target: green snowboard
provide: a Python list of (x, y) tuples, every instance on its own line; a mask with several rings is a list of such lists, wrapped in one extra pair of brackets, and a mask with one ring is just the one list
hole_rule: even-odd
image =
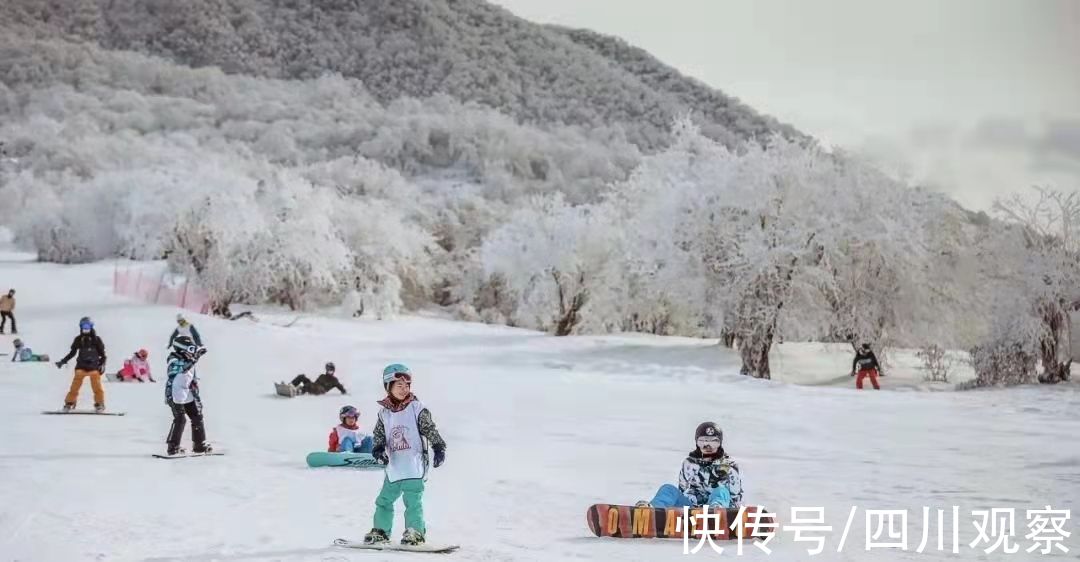
[(306, 458), (308, 466), (313, 467), (345, 467), (366, 470), (383, 470), (383, 465), (379, 464), (371, 454), (367, 453), (334, 453), (322, 451), (309, 453)]

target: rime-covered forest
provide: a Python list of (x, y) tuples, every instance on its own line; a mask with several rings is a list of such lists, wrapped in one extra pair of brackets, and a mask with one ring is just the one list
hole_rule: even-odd
[(1069, 379), (1068, 313), (1080, 306), (1079, 199), (1066, 188), (1017, 186), (1017, 197), (999, 202), (991, 214), (969, 212), (939, 193), (904, 184), (841, 150), (824, 150), (813, 139), (669, 67), (617, 38), (527, 22), (480, 0), (192, 0), (182, 11), (166, 0), (7, 0), (0, 4), (0, 221), (45, 261), (74, 263), (116, 258), (163, 260), (207, 289), (221, 315), (233, 304), (274, 304), (378, 318), (435, 307), (459, 319), (533, 328), (559, 335), (628, 331), (710, 338), (738, 348), (746, 375), (768, 378), (770, 346), (782, 340), (873, 342), (877, 347), (944, 347), (969, 351), (980, 384), (1056, 382)]

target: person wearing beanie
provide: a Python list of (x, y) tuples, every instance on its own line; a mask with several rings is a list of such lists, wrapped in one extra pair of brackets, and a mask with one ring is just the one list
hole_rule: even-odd
[(364, 538), (364, 544), (379, 544), (389, 542), (394, 518), (394, 505), (398, 497), (402, 497), (405, 505), (405, 529), (401, 541), (402, 545), (419, 545), (425, 543), (426, 527), (424, 519), (422, 500), (428, 469), (428, 443), (433, 451), (433, 467), (438, 468), (445, 460), (446, 445), (435, 425), (430, 412), (411, 391), (412, 373), (406, 365), (392, 364), (383, 370), (383, 384), (388, 396), (377, 403), (382, 407), (374, 431), (372, 455), (386, 467), (383, 486), (376, 500), (373, 528)]
[(684, 461), (680, 472), (678, 487), (667, 483), (660, 487), (651, 501), (639, 501), (636, 506), (661, 508), (676, 507), (696, 507), (706, 505), (724, 508), (737, 508), (742, 504), (743, 493), (741, 479), (737, 464), (729, 458), (723, 448), (723, 432), (714, 422), (703, 422), (695, 430), (695, 448)]

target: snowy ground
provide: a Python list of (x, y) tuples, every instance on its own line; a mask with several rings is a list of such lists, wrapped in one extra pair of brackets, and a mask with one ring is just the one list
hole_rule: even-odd
[[(741, 465), (748, 499), (786, 515), (791, 506), (823, 506), (831, 526), (822, 560), (917, 560), (956, 557), (937, 551), (935, 521), (925, 553), (915, 553), (923, 533), (922, 508), (961, 508), (960, 557), (972, 559), (1038, 559), (1035, 554), (989, 555), (967, 546), (977, 535), (969, 510), (997, 507), (1016, 508), (1018, 542), (1026, 549), (1024, 509), (1080, 508), (1080, 386), (1001, 391), (925, 392), (910, 358), (900, 358), (885, 386), (908, 392), (855, 392), (846, 352), (812, 344), (786, 344), (775, 357), (778, 381), (767, 382), (738, 377), (735, 358), (705, 341), (637, 336), (556, 338), (521, 330), (414, 317), (382, 322), (305, 317), (291, 327), (200, 318), (196, 320), (210, 351), (200, 368), (210, 438), (228, 456), (174, 461), (157, 460), (170, 419), (160, 384), (107, 384), (108, 406), (126, 417), (41, 416), (41, 410), (59, 408), (71, 374), (50, 364), (14, 365), (0, 360), (0, 560), (382, 560), (385, 554), (341, 551), (327, 546), (334, 537), (359, 537), (369, 529), (380, 474), (305, 467), (304, 455), (323, 446), (341, 404), (357, 404), (369, 429), (375, 421), (381, 367), (388, 362), (407, 362), (416, 374), (413, 391), (429, 406), (449, 445), (446, 464), (430, 476), (425, 502), (430, 542), (462, 544), (454, 560), (685, 560), (680, 541), (599, 540), (589, 534), (583, 513), (592, 502), (630, 502), (649, 497), (659, 484), (673, 481), (699, 421), (716, 419), (725, 429), (725, 447)], [(16, 286), (21, 337), (38, 351), (62, 356), (82, 315), (93, 316), (110, 351), (112, 368), (138, 346), (150, 349), (156, 376), (163, 373), (164, 349), (176, 311), (112, 297), (110, 265), (60, 266), (32, 263), (24, 256), (0, 253), (0, 288)], [(282, 399), (273, 395), (273, 381), (316, 370), (328, 359), (336, 362), (351, 395)], [(865, 509), (910, 509), (908, 552), (863, 549)], [(807, 547), (782, 532), (769, 557), (750, 548), (745, 559), (805, 560)], [(1068, 560), (1080, 553), (1080, 529), (1075, 518), (1068, 523)], [(843, 552), (836, 552), (850, 508), (859, 508)], [(737, 558), (732, 542), (721, 556), (706, 549), (690, 558)], [(2, 336), (0, 352), (10, 352), (10, 336)], [(92, 403), (86, 384), (79, 407)]]

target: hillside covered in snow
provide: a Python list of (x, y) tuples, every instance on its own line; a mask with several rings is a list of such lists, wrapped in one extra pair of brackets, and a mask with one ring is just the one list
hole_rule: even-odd
[(591, 32), (532, 24), (481, 0), (325, 1), (197, 0), (176, 11), (166, 2), (83, 0), (66, 5), (38, 0), (14, 0), (0, 4), (0, 223), (11, 227), (19, 244), (48, 262), (77, 263), (113, 258), (164, 259), (209, 292), (220, 315), (236, 304), (281, 304), (297, 310), (329, 309), (343, 316), (380, 318), (433, 309), (457, 318), (540, 330), (558, 335), (635, 332), (716, 339), (741, 351), (744, 373), (768, 379), (770, 348), (777, 341), (872, 342), (880, 349), (941, 347), (971, 351), (983, 384), (1068, 380), (1068, 315), (1080, 302), (1075, 234), (1066, 227), (1079, 212), (1074, 198), (1055, 191), (997, 208), (993, 217), (968, 212), (941, 194), (904, 184), (839, 149), (830, 150), (619, 40)]

